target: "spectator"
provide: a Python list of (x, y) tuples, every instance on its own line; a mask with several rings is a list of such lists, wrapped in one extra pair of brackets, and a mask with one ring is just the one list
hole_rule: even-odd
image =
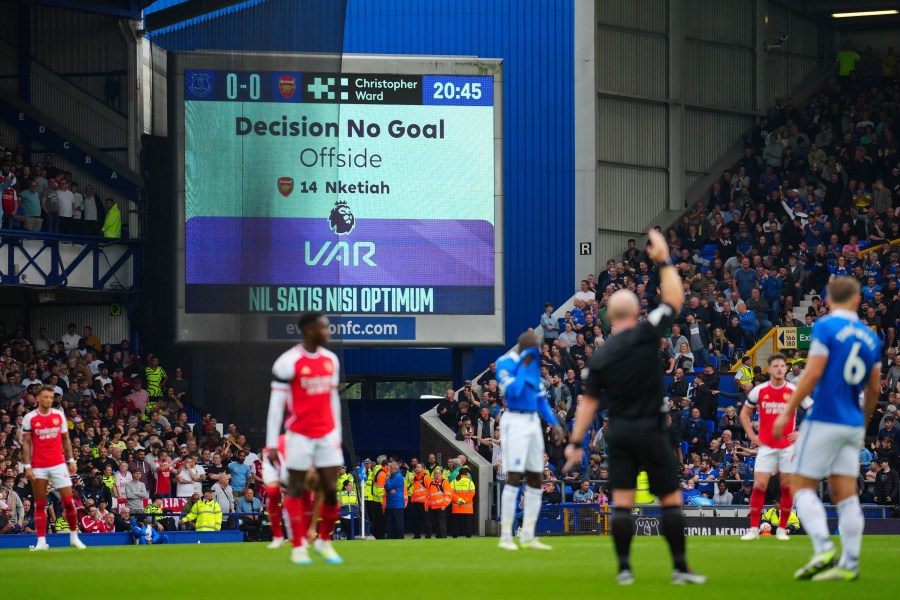
[(732, 505), (734, 499), (733, 495), (728, 489), (725, 482), (720, 481), (716, 487), (716, 491), (713, 496), (712, 499), (715, 504), (719, 506), (727, 506)]
[(690, 418), (686, 421), (685, 426), (684, 440), (688, 442), (688, 447), (690, 451), (701, 452), (706, 447), (708, 430), (705, 421), (700, 418), (700, 412), (698, 408), (692, 408), (690, 414)]
[(889, 415), (884, 417), (884, 428), (878, 431), (878, 439), (883, 439), (887, 437), (892, 439), (894, 447), (898, 447), (898, 442), (900, 442), (900, 428), (895, 427), (895, 418)]
[(250, 466), (244, 463), (247, 455), (245, 451), (242, 450), (237, 453), (236, 460), (229, 463), (228, 468), (231, 478), (231, 487), (233, 490), (235, 500), (242, 495), (245, 488), (249, 484), (252, 474)]
[(595, 496), (590, 483), (587, 479), (583, 479), (580, 484), (579, 489), (575, 490), (573, 494), (573, 502), (578, 503), (593, 503), (595, 500)]
[(125, 495), (127, 506), (131, 511), (138, 512), (142, 512), (144, 507), (144, 500), (149, 498), (149, 493), (146, 486), (141, 480), (142, 472), (136, 469), (132, 473), (132, 481), (125, 483)]
[[(215, 484), (211, 486), (213, 498), (219, 505), (223, 513), (230, 513), (235, 512), (235, 506), (236, 498), (241, 498), (244, 494), (236, 495), (229, 483), (230, 479), (230, 475), (224, 473)], [(249, 491), (252, 495), (253, 489), (248, 487), (243, 491)], [(228, 522), (231, 517), (224, 517), (224, 522)]]
[(900, 498), (900, 477), (897, 472), (892, 467), (888, 458), (883, 457), (878, 460), (880, 469), (875, 478), (874, 494), (873, 501), (878, 504), (893, 506), (898, 504), (898, 498)]
[(541, 316), (540, 322), (543, 332), (543, 339), (551, 342), (559, 337), (559, 324), (552, 316), (554, 308), (551, 303), (545, 303), (544, 308), (544, 312)]
[[(240, 517), (239, 528), (252, 536), (258, 537), (261, 529), (262, 519), (261, 513), (263, 512), (262, 505), (259, 498), (255, 497), (251, 488), (246, 488), (238, 501), (234, 512), (243, 513), (256, 513), (258, 514), (244, 515)], [(348, 483), (352, 485), (352, 480), (347, 480), (344, 484)]]
[(680, 398), (684, 398), (688, 397), (688, 384), (684, 377), (684, 371), (680, 368), (676, 368), (674, 372), (674, 378), (667, 386), (667, 392), (669, 397)]

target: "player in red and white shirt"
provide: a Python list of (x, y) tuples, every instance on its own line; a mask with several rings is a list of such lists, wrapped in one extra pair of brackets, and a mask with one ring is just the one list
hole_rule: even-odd
[(273, 549), (278, 548), (284, 543), (284, 534), (282, 524), (282, 495), (281, 490), (282, 486), (286, 486), (288, 481), (285, 457), (285, 434), (280, 434), (275, 449), (279, 458), (275, 464), (269, 460), (270, 448), (265, 448), (263, 452), (262, 465), (262, 475), (263, 485), (266, 495), (266, 504), (272, 531), (273, 539), (268, 548)]
[(35, 500), (34, 515), (37, 543), (33, 550), (47, 550), (49, 546), (46, 541), (47, 522), (46, 509), (48, 489), (48, 481), (52, 483), (61, 496), (65, 517), (70, 529), (70, 545), (79, 549), (86, 548), (78, 536), (78, 524), (76, 507), (72, 495), (71, 475), (76, 473), (76, 462), (73, 455), (65, 414), (60, 410), (53, 408), (54, 390), (52, 386), (44, 385), (37, 396), (38, 408), (26, 414), (22, 422), (23, 440), (23, 458), (26, 477), (31, 481)]
[[(773, 353), (768, 360), (769, 382), (759, 385), (752, 389), (740, 415), (741, 423), (751, 442), (759, 446), (755, 463), (754, 482), (750, 505), (750, 530), (740, 539), (748, 541), (757, 539), (766, 491), (770, 478), (776, 471), (780, 473), (781, 498), (780, 503), (780, 521), (775, 537), (780, 540), (790, 540), (786, 527), (792, 510), (793, 500), (790, 490), (790, 475), (793, 471), (792, 461), (794, 448), (793, 444), (797, 437), (796, 426), (796, 415), (792, 415), (781, 439), (777, 441), (772, 434), (772, 428), (776, 420), (785, 410), (795, 389), (794, 385), (785, 380), (788, 369), (785, 357), (782, 353)], [(759, 434), (754, 429), (750, 420), (755, 409), (759, 411)], [(812, 405), (808, 397), (802, 406), (806, 410)]]
[(267, 428), (268, 461), (273, 465), (280, 465), (277, 447), (283, 424), (285, 431), (284, 463), (287, 468), (287, 496), (283, 502), (290, 522), (293, 547), (291, 559), (295, 564), (311, 564), (305, 534), (311, 519), (313, 500), (303, 491), (307, 470), (316, 469), (321, 479), (323, 497), (318, 537), (313, 549), (329, 563), (338, 564), (344, 562), (331, 545), (332, 526), (340, 515), (336, 486), (338, 468), (344, 464), (338, 388), (340, 378), (338, 357), (323, 347), (330, 339), (328, 319), (322, 313), (310, 312), (302, 315), (299, 320), (302, 342), (281, 355), (274, 364)]

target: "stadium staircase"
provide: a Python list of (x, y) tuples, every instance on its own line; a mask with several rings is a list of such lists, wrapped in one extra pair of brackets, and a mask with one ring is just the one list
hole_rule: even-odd
[[(0, 87), (0, 118), (23, 139), (30, 140), (32, 153), (49, 152), (61, 160), (58, 167), (85, 173), (99, 194), (123, 196), (133, 202), (138, 200), (138, 192), (143, 186), (142, 179), (135, 169), (137, 158), (133, 143), (129, 144), (128, 119), (36, 60), (29, 62), (30, 79), (27, 91), (29, 97), (27, 102), (18, 95), (18, 78), (6, 79)], [(18, 49), (6, 40), (0, 39), (0, 55), (16, 56)]]

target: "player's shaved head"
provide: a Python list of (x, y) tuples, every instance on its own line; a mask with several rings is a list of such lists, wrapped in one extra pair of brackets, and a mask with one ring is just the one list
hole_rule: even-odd
[(861, 293), (861, 289), (860, 284), (855, 277), (846, 276), (834, 278), (828, 285), (827, 290), (828, 298), (830, 303), (836, 305), (845, 305), (857, 303)]
[(607, 319), (613, 324), (618, 321), (636, 319), (639, 312), (639, 305), (637, 297), (634, 293), (628, 290), (618, 290), (610, 296), (607, 306)]
[(540, 342), (536, 334), (530, 331), (521, 334), (518, 339), (518, 344), (520, 349), (523, 350), (529, 348), (538, 346)]

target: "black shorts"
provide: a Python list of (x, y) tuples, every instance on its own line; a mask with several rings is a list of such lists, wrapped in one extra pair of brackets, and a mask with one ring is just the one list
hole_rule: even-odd
[(679, 489), (679, 484), (670, 433), (656, 420), (625, 421), (620, 419), (611, 421), (607, 437), (609, 463), (610, 485), (611, 489), (635, 489), (638, 475), (641, 470), (646, 470), (649, 476), (650, 490), (655, 496), (662, 497)]

